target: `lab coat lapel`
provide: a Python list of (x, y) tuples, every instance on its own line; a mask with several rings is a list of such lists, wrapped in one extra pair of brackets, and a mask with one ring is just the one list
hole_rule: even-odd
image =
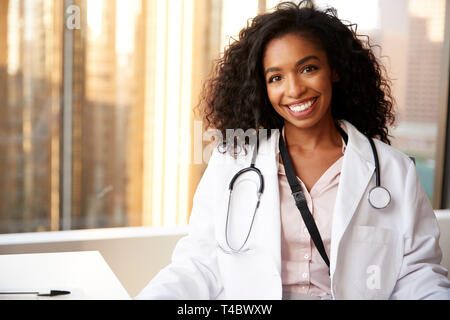
[(342, 237), (351, 221), (370, 181), (375, 169), (372, 157), (372, 153), (369, 142), (366, 137), (347, 121), (342, 121), (347, 130), (348, 141), (344, 157), (336, 199), (333, 217), (330, 256), (330, 272), (332, 276), (335, 270), (339, 247)]

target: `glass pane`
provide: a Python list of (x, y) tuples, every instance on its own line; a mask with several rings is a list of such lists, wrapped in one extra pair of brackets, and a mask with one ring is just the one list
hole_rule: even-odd
[(1, 112), (0, 123), (0, 233), (58, 230), (59, 198), (59, 130), (61, 74), (62, 30), (62, 6), (60, 1), (44, 0), (29, 1), (11, 0), (1, 0), (0, 5), (0, 108)]
[(192, 131), (192, 109), (197, 103), (202, 76), (207, 74), (220, 37), (221, 11), (220, 0), (185, 1), (171, 0), (83, 0), (65, 1), (43, 0), (1, 0), (0, 5), (0, 96), (2, 116), (0, 122), (0, 233), (149, 225), (170, 226), (187, 224), (194, 191), (201, 177), (200, 170), (191, 161)]
[(80, 11), (87, 14), (81, 20), (80, 31), (74, 32), (72, 77), (73, 81), (72, 122), (72, 182), (70, 224), (65, 226), (73, 229), (138, 225), (141, 212), (139, 186), (141, 172), (135, 170), (142, 167), (142, 128), (143, 124), (142, 81), (140, 81), (142, 66), (142, 30), (138, 29), (141, 11), (141, 4), (140, 0), (128, 1), (108, 1), (96, 0), (83, 2)]
[(364, 1), (352, 0), (314, 0), (320, 7), (331, 6), (336, 8), (340, 19), (348, 20), (358, 25), (358, 34), (368, 34), (372, 44), (377, 44), (381, 46), (381, 50), (375, 49), (377, 55), (385, 65), (393, 82), (393, 91), (397, 104), (397, 126), (390, 131), (393, 136), (392, 145), (409, 155), (415, 157), (417, 170), (426, 193), (432, 203), (438, 125), (441, 107), (440, 94), (439, 90), (440, 86), (442, 53), (443, 47), (446, 0), (428, 0), (368, 0)]
[[(187, 224), (190, 168), (189, 160), (192, 143), (190, 133), (192, 98), (191, 87), (193, 62), (201, 58), (192, 55), (193, 45), (194, 1), (162, 0), (145, 1), (139, 0), (90, 0), (81, 2), (81, 12), (86, 13), (80, 27), (81, 32), (74, 34), (73, 95), (72, 170), (70, 212), (62, 212), (63, 219), (69, 216), (70, 222), (66, 227), (72, 229), (150, 225), (155, 226), (169, 226)], [(206, 16), (206, 12), (194, 12)]]

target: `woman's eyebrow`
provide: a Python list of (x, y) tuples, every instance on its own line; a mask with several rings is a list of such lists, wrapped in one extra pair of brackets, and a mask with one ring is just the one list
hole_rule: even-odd
[[(300, 65), (301, 65), (307, 61), (312, 59), (316, 59), (320, 61), (320, 59), (316, 56), (309, 56), (305, 57), (296, 62), (296, 67)], [(267, 73), (276, 71), (280, 71), (280, 68), (276, 67), (272, 67), (265, 70), (264, 75), (265, 77), (267, 74)]]

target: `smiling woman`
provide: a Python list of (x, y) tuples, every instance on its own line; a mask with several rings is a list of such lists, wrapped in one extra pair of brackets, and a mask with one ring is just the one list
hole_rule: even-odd
[[(393, 109), (394, 100), (391, 95), (390, 84), (383, 65), (379, 63), (371, 49), (370, 43), (364, 43), (358, 38), (353, 25), (345, 25), (332, 15), (332, 9), (327, 9), (328, 16), (310, 15), (306, 10), (298, 20), (290, 20), (289, 16), (282, 13), (276, 17), (268, 14), (255, 17), (248, 28), (241, 30), (238, 41), (231, 44), (221, 60), (217, 65), (211, 81), (207, 83), (201, 105), (205, 111), (205, 118), (207, 125), (221, 130), (224, 137), (226, 128), (281, 128), (284, 123), (284, 118), (272, 104), (274, 98), (280, 87), (277, 80), (288, 81), (291, 90), (303, 90), (294, 86), (290, 75), (286, 74), (286, 80), (272, 71), (280, 71), (282, 66), (273, 65), (277, 61), (264, 61), (267, 57), (268, 43), (272, 41), (270, 50), (278, 52), (272, 57), (289, 55), (290, 63), (302, 72), (298, 79), (316, 79), (315, 75), (329, 72), (330, 84), (327, 94), (320, 97), (320, 106), (331, 106), (331, 114), (335, 120), (346, 119), (350, 121), (362, 132), (371, 137), (378, 137), (382, 142), (390, 143), (388, 136), (388, 126), (393, 124), (395, 120)], [(313, 60), (325, 66), (325, 70), (314, 70), (319, 67), (301, 60), (310, 55), (317, 56)], [(301, 43), (294, 44), (285, 42), (285, 47), (280, 39), (284, 36), (293, 38), (294, 35), (301, 36)], [(299, 116), (298, 109), (288, 109), (283, 112), (294, 117)], [(304, 42), (308, 43), (309, 53), (305, 49), (301, 52), (295, 49)], [(284, 104), (291, 104), (300, 98), (297, 96)], [(259, 28), (268, 23), (274, 23), (270, 28)], [(295, 58), (287, 53), (296, 51)], [(234, 106), (233, 112), (229, 109), (230, 104)], [(234, 147), (229, 143), (229, 149)], [(271, 77), (267, 78), (269, 71)]]
[(266, 78), (267, 94), (270, 102), (276, 111), (285, 121), (284, 131), (286, 136), (287, 144), (294, 158), (294, 167), (309, 191), (328, 168), (338, 159), (342, 156), (342, 145), (339, 133), (331, 111), (332, 87), (333, 83), (338, 81), (338, 75), (329, 66), (326, 52), (319, 47), (316, 42), (295, 33), (290, 33), (272, 40), (268, 43), (265, 50), (263, 60), (263, 67)]
[(315, 44), (302, 37), (295, 34), (288, 34), (270, 41), (266, 48), (263, 61), (264, 72), (266, 76), (268, 97), (278, 114), (290, 122), (295, 122), (297, 127), (314, 127), (323, 124), (333, 122), (330, 105), (332, 94), (332, 82), (338, 80), (331, 77), (333, 73), (328, 64), (326, 52), (317, 48)]
[[(223, 132), (253, 129), (267, 134), (267, 138), (259, 136), (259, 144), (248, 140), (247, 150), (239, 151), (235, 144), (235, 135), (223, 142), (227, 148), (215, 148), (195, 194), (188, 235), (178, 242), (173, 254), (172, 263), (159, 272), (137, 298), (150, 299), (450, 299), (450, 282), (446, 276), (448, 272), (440, 263), (442, 254), (438, 244), (439, 230), (434, 213), (418, 178), (414, 164), (409, 157), (389, 145), (389, 126), (395, 119), (389, 83), (383, 67), (375, 57), (371, 45), (358, 39), (354, 26), (344, 24), (336, 15), (334, 9), (319, 10), (309, 1), (280, 3), (273, 12), (256, 16), (239, 34), (239, 39), (227, 47), (203, 93), (201, 104), (208, 125)], [(251, 205), (257, 191), (256, 208)], [(238, 190), (233, 189), (235, 181), (242, 187)]]

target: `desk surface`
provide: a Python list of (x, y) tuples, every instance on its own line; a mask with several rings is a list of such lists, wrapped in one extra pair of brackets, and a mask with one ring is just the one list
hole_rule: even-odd
[(37, 291), (42, 292), (53, 290), (66, 290), (72, 292), (67, 295), (48, 297), (43, 297), (35, 295), (0, 295), (0, 299), (37, 299), (41, 300), (54, 299), (130, 299), (129, 295), (101, 255), (98, 251), (50, 253), (26, 254), (0, 255), (0, 292), (22, 291), (31, 292)]

